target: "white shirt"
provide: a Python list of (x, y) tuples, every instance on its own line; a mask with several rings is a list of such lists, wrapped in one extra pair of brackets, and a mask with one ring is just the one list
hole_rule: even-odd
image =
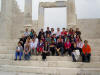
[(35, 47), (37, 47), (38, 42), (38, 38), (36, 38), (35, 41)]
[(61, 35), (61, 34), (60, 30), (59, 33), (57, 30), (56, 35), (57, 36)]
[(51, 32), (51, 35), (56, 34), (55, 32)]
[(78, 42), (77, 45), (77, 47), (82, 48), (84, 44), (82, 42)]
[(37, 43), (33, 42), (30, 43), (30, 48), (33, 49), (31, 48), (36, 48), (37, 47)]
[(29, 36), (30, 34), (30, 32), (24, 32), (24, 36)]

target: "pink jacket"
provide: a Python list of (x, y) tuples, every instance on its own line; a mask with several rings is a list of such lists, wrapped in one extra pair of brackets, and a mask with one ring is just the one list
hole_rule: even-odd
[(64, 44), (65, 48), (70, 48), (71, 47), (71, 43), (69, 42), (67, 42)]

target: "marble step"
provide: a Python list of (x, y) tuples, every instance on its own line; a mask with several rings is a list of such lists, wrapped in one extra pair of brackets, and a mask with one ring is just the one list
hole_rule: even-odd
[(15, 50), (0, 50), (0, 54), (15, 54)]
[[(65, 61), (71, 61), (73, 59), (69, 56), (47, 56), (47, 61), (60, 61), (58, 60)], [(14, 60), (15, 57), (14, 54), (0, 54), (0, 59), (7, 59)], [(31, 56), (31, 58), (29, 59), (34, 60), (41, 61), (42, 59), (42, 57), (40, 56)], [(23, 56), (22, 59), (24, 58)]]
[(0, 46), (6, 46), (4, 47), (9, 46), (17, 46), (17, 42), (15, 43), (1, 43), (0, 41)]
[(43, 74), (46, 75), (44, 74), (53, 75), (88, 75), (86, 74), (91, 75), (96, 74), (94, 75), (98, 74), (99, 75), (100, 71), (100, 68), (70, 68), (56, 67), (38, 67), (26, 66), (28, 67), (24, 66), (19, 66), (5, 65), (1, 65), (0, 68), (1, 71), (12, 72), (21, 72), (26, 73), (24, 72), (29, 73)]
[(20, 40), (18, 39), (0, 39), (1, 44), (2, 43), (7, 43), (5, 42), (9, 43), (18, 42)]
[[(15, 50), (0, 50), (0, 54), (15, 54)], [(96, 51), (98, 52), (92, 52), (91, 56), (92, 55), (93, 56), (100, 56), (100, 51)]]
[[(72, 61), (72, 57), (70, 56), (47, 56), (47, 61), (60, 61), (58, 60), (63, 61)], [(14, 60), (15, 57), (14, 54), (0, 54), (0, 59), (5, 59)], [(100, 62), (100, 56), (91, 56), (91, 62)], [(42, 59), (42, 57), (40, 56), (31, 56), (30, 60), (37, 61), (41, 61)], [(25, 57), (22, 57), (22, 61), (24, 58)], [(81, 57), (80, 58), (81, 60)]]
[(63, 74), (65, 73), (54, 73), (56, 74), (48, 73), (34, 73), (22, 72), (12, 72), (8, 71), (10, 72), (4, 71), (0, 71), (0, 74), (5, 75), (66, 75), (66, 74), (69, 75), (99, 75), (100, 73), (99, 71), (94, 72), (96, 71), (94, 70), (95, 71), (91, 70), (83, 70), (85, 71), (81, 70), (77, 73), (72, 74), (74, 73), (71, 72), (70, 74), (70, 72), (65, 74)]
[(33, 60), (27, 61), (23, 61), (25, 60), (19, 61), (20, 60), (16, 61), (13, 60), (11, 61), (7, 59), (4, 60), (0, 60), (1, 61), (0, 64), (1, 65), (6, 65), (19, 66), (24, 66), (28, 67), (26, 66), (40, 67), (57, 67), (70, 68), (100, 68), (100, 64), (99, 66), (100, 62), (93, 62), (87, 63), (79, 62), (65, 61), (31, 61)]

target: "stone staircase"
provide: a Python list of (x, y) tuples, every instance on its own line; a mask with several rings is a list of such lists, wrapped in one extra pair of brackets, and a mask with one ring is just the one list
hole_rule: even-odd
[(20, 61), (14, 61), (14, 56), (16, 45), (18, 41), (17, 39), (13, 40), (0, 40), (0, 74), (1, 72), (5, 75), (9, 73), (12, 73), (12, 75), (28, 75), (26, 74), (33, 75), (95, 75), (93, 74), (98, 75), (100, 75), (100, 47), (99, 49), (100, 43), (100, 39), (88, 39), (89, 41), (90, 46), (91, 44), (92, 50), (91, 63), (74, 62), (72, 62), (72, 58), (69, 56), (49, 56), (47, 57), (47, 61), (43, 61), (41, 60), (41, 56), (33, 56), (32, 55), (31, 60), (27, 61), (24, 60)]

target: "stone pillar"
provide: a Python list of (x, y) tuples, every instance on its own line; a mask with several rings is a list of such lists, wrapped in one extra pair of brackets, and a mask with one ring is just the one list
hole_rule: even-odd
[(68, 26), (72, 26), (77, 24), (77, 19), (75, 9), (75, 0), (68, 0), (68, 1), (67, 5), (68, 3), (67, 7), (68, 5), (67, 9), (68, 9), (67, 15), (68, 17), (67, 16), (68, 20), (67, 18)]
[(0, 25), (1, 23), (0, 28), (0, 35), (3, 35), (1, 36), (0, 37), (0, 39), (10, 39), (11, 37), (11, 31), (12, 19), (11, 21), (12, 17), (12, 0), (2, 0), (1, 3), (2, 3), (1, 10), (1, 21)]
[(39, 10), (38, 14), (39, 12), (38, 19), (38, 29), (41, 30), (39, 29), (44, 28), (44, 8), (40, 6), (39, 5)]
[(24, 22), (25, 20), (25, 25), (32, 24), (32, 0), (25, 0), (25, 12), (24, 13), (25, 19)]

